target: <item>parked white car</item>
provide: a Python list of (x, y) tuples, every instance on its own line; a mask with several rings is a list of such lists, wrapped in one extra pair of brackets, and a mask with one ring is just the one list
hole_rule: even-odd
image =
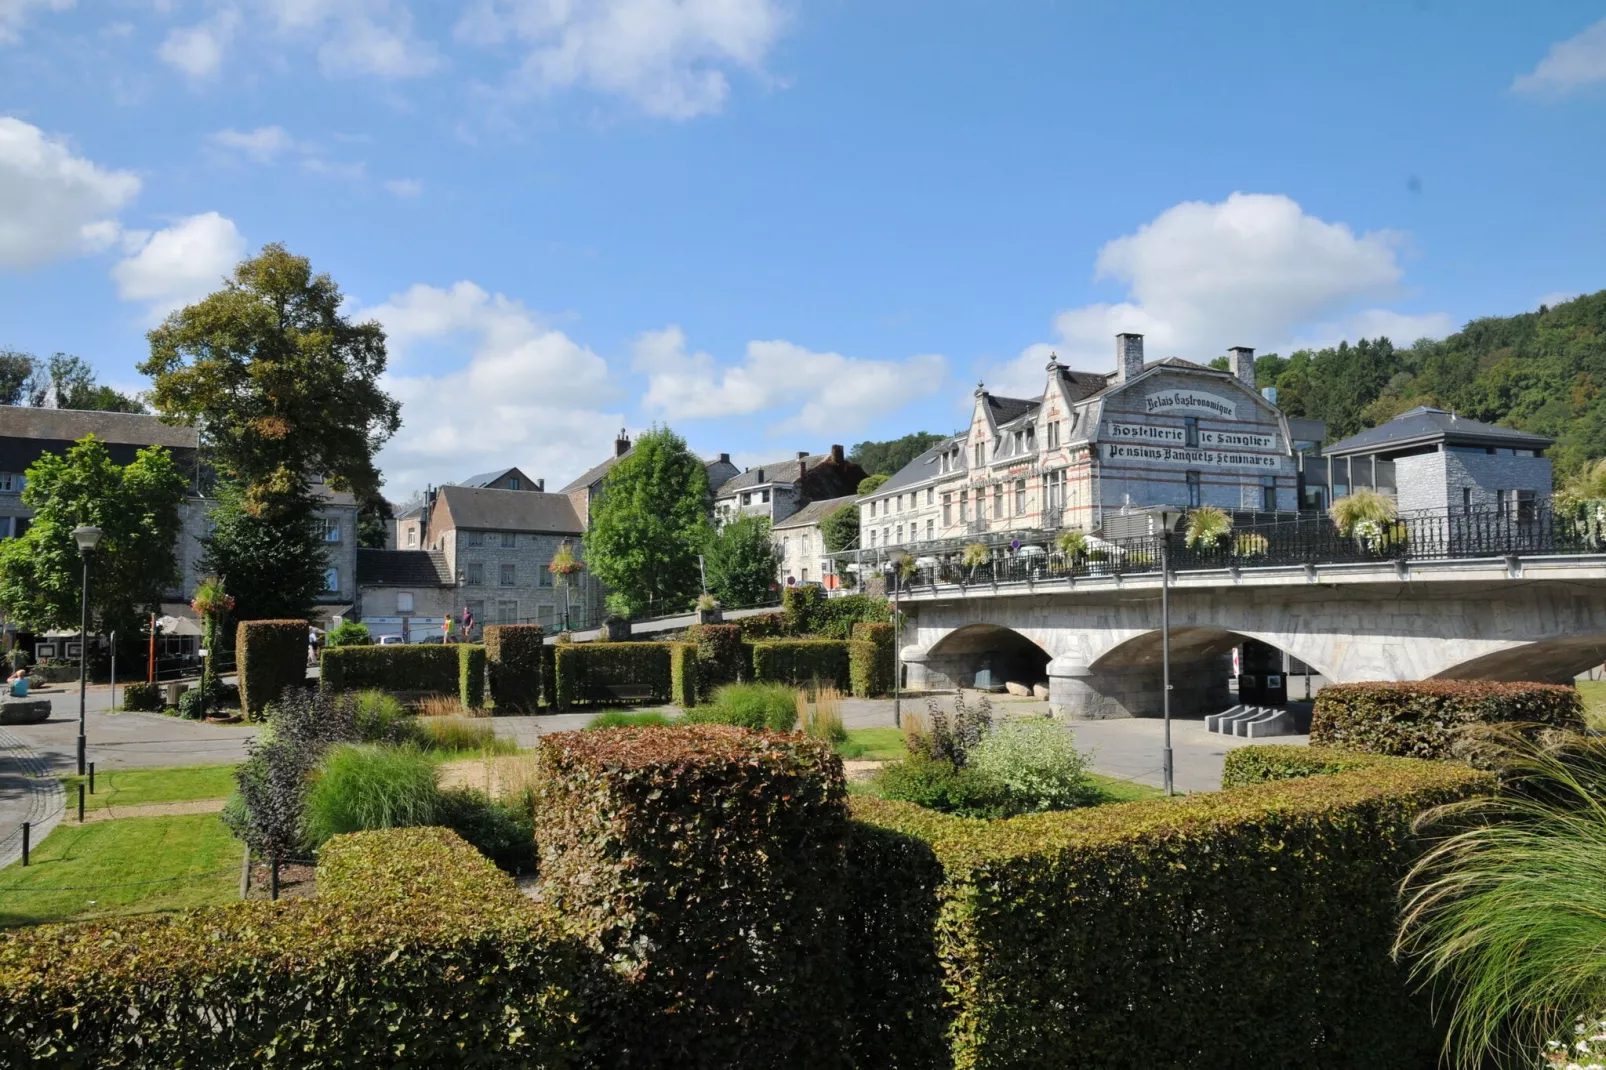
[(404, 645), (404, 640), (402, 636), (392, 634), (379, 636), (377, 641), (378, 645)]

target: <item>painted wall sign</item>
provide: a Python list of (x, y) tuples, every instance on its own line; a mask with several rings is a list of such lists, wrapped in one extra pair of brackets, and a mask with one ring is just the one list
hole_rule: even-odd
[(1107, 428), (1109, 439), (1120, 441), (1171, 443), (1182, 444), (1185, 438), (1184, 430), (1178, 427), (1144, 424), (1108, 423)]
[(1230, 447), (1260, 449), (1273, 449), (1276, 445), (1276, 435), (1247, 432), (1228, 432), (1205, 430), (1200, 433), (1201, 445), (1215, 447)]
[(1204, 412), (1230, 419), (1237, 419), (1237, 407), (1235, 403), (1220, 396), (1187, 389), (1173, 389), (1145, 396), (1146, 411), (1151, 414), (1177, 411)]
[(1118, 443), (1109, 443), (1104, 445), (1104, 455), (1107, 460), (1155, 461), (1201, 467), (1277, 470), (1282, 467), (1282, 458), (1278, 456), (1213, 449), (1193, 449)]

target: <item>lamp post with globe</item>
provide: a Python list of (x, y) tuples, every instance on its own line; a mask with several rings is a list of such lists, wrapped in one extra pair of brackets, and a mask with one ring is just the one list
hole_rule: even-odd
[(83, 570), (81, 600), (81, 628), (79, 637), (80, 689), (79, 730), (77, 741), (77, 769), (79, 777), (84, 775), (86, 764), (86, 737), (85, 733), (86, 711), (89, 570), (90, 555), (98, 547), (103, 533), (100, 528), (90, 525), (79, 525), (72, 533), (83, 558)]

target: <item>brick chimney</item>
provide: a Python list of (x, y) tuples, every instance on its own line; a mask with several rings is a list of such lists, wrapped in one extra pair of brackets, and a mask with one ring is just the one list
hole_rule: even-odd
[(544, 492), (544, 484), (545, 482), (544, 477), (534, 480), (535, 488), (536, 492)]
[(626, 430), (622, 428), (620, 431), (615, 443), (615, 457), (622, 457), (631, 447), (631, 441)]
[(721, 452), (718, 457), (719, 462), (723, 464), (730, 464), (730, 454), (727, 452)]
[(807, 471), (807, 460), (810, 455), (807, 451), (797, 451), (797, 479), (800, 481), (805, 478)]
[(840, 444), (833, 444), (830, 448), (830, 463), (839, 466), (845, 463), (844, 447)]
[(1144, 358), (1143, 335), (1134, 333), (1120, 333), (1116, 337), (1117, 382), (1129, 382), (1144, 371)]
[(1238, 346), (1230, 349), (1231, 365), (1234, 375), (1252, 392), (1256, 387), (1254, 348)]

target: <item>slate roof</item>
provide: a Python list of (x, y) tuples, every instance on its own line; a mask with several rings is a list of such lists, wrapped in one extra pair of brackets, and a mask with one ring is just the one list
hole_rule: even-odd
[(805, 458), (799, 458), (794, 455), (786, 459), (753, 466), (728, 480), (714, 491), (714, 497), (725, 497), (740, 490), (771, 483), (787, 483), (796, 482), (798, 478), (798, 466), (800, 459), (808, 470), (830, 459), (828, 454), (810, 455)]
[(1001, 425), (1040, 407), (1042, 398), (1027, 399), (1007, 398), (986, 393), (985, 397), (995, 423)]
[(196, 429), (165, 424), (155, 416), (83, 410), (37, 408), (25, 406), (0, 406), (0, 436), (56, 441), (74, 442), (92, 433), (104, 442), (142, 446), (159, 445), (170, 448), (197, 449), (198, 438)]
[(438, 492), (454, 527), (463, 529), (537, 532), (579, 535), (583, 529), (569, 497), (560, 493), (553, 493), (450, 486), (441, 486)]
[(515, 466), (505, 469), (477, 474), (460, 481), (458, 485), (469, 487), (487, 487), (511, 474), (517, 474), (523, 478), (522, 471)]
[(843, 506), (854, 504), (858, 500), (854, 494), (840, 497), (811, 502), (796, 513), (773, 526), (773, 530), (779, 530), (816, 525), (823, 519)]
[[(624, 454), (610, 457), (589, 469), (563, 487), (558, 493), (567, 493), (591, 486), (601, 481), (618, 461), (633, 452), (633, 447)], [(721, 459), (717, 457), (711, 460), (703, 459), (704, 469), (711, 469), (721, 463)]]
[(357, 553), (357, 581), (360, 586), (450, 587), (454, 585), (444, 552), (424, 550), (395, 550), (358, 548)]
[[(942, 441), (916, 457), (893, 475), (889, 480), (865, 498), (879, 499), (889, 493), (895, 493), (901, 489), (920, 484), (941, 474), (939, 460), (941, 453), (963, 443), (966, 436), (957, 436)], [(966, 451), (960, 450), (959, 468), (951, 469), (948, 475), (956, 475), (966, 469)]]
[(1554, 440), (1543, 436), (1472, 420), (1441, 409), (1422, 406), (1408, 411), (1381, 425), (1366, 430), (1339, 442), (1324, 446), (1322, 451), (1325, 456), (1345, 456), (1387, 452), (1436, 443), (1530, 449), (1544, 449), (1554, 445)]

